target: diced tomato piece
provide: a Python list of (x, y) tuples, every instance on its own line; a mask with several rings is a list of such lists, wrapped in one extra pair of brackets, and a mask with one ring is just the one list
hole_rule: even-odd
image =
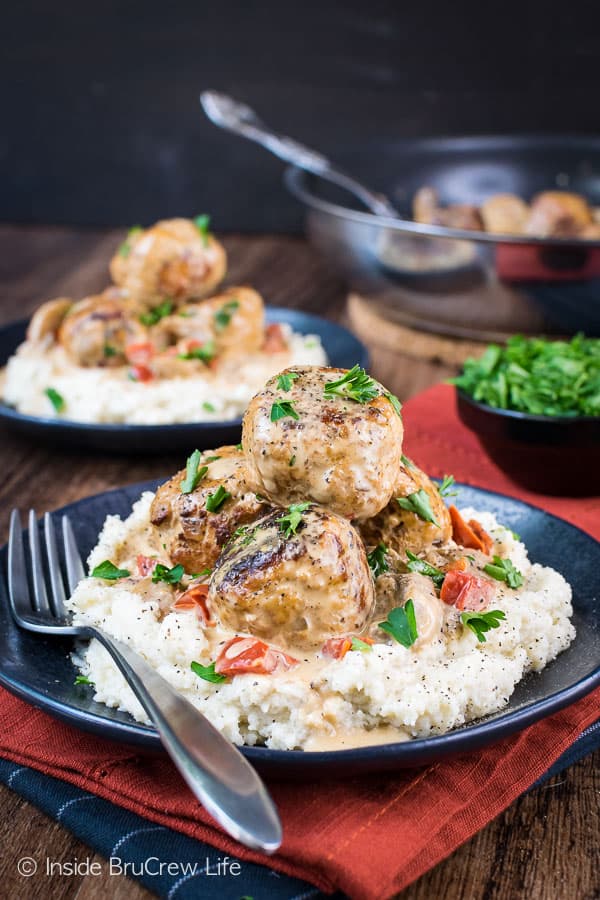
[(130, 364), (142, 366), (146, 365), (151, 361), (155, 354), (155, 345), (151, 342), (147, 341), (128, 344), (125, 348), (125, 356)]
[(458, 610), (465, 610), (478, 611), (487, 608), (495, 596), (495, 586), (488, 580), (470, 573), (458, 571), (450, 571), (445, 575), (440, 594), (440, 598), (449, 605), (455, 605)]
[(288, 345), (284, 335), (283, 329), (279, 323), (271, 323), (266, 326), (265, 333), (265, 339), (263, 345), (263, 351), (270, 354), (284, 351), (288, 349)]
[(172, 605), (172, 608), (179, 611), (196, 609), (204, 624), (211, 624), (211, 617), (207, 602), (207, 597), (209, 588), (209, 584), (198, 584), (190, 587), (176, 599)]
[(142, 554), (138, 554), (137, 559), (137, 563), (138, 571), (141, 576), (146, 576), (153, 571), (158, 562), (157, 558), (146, 556)]
[(225, 644), (215, 663), (215, 673), (231, 676), (241, 674), (270, 674), (279, 668), (286, 669), (298, 664), (298, 660), (256, 638), (236, 636)]
[(455, 506), (451, 505), (449, 509), (453, 532), (453, 540), (461, 546), (478, 550), (483, 552), (489, 554), (493, 546), (493, 541), (491, 537), (476, 520), (472, 519), (467, 524)]
[(343, 637), (339, 638), (329, 638), (324, 644), (322, 648), (322, 653), (327, 656), (337, 659), (343, 659), (347, 652), (351, 649), (352, 641), (350, 637)]
[(140, 382), (149, 382), (154, 378), (154, 374), (150, 368), (145, 365), (133, 365), (130, 369), (129, 373), (132, 380)]

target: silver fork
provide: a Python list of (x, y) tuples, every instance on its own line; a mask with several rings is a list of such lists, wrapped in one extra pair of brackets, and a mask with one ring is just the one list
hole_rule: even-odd
[[(44, 517), (44, 537), (48, 575), (46, 580), (39, 530), (35, 512), (29, 512), (29, 569), (33, 591), (29, 586), (27, 562), (19, 512), (14, 509), (11, 516), (8, 555), (8, 585), (12, 613), (19, 627), (39, 633), (97, 639), (110, 654), (158, 731), (163, 745), (198, 800), (228, 833), (245, 845), (272, 853), (280, 846), (282, 838), (281, 826), (275, 806), (257, 773), (235, 746), (220, 734), (199, 711), (180, 694), (131, 648), (95, 627), (74, 624), (65, 606), (66, 596), (53, 520), (48, 512)], [(70, 521), (64, 515), (62, 526), (68, 590), (72, 593), (85, 574)]]

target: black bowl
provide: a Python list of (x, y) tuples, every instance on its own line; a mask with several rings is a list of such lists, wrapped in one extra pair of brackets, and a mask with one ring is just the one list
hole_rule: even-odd
[(543, 494), (586, 496), (600, 493), (600, 417), (557, 417), (536, 415), (493, 407), (476, 401), (462, 390), (456, 389), (458, 415), (462, 422), (476, 434), (483, 448), (494, 462), (516, 482), (529, 489)]

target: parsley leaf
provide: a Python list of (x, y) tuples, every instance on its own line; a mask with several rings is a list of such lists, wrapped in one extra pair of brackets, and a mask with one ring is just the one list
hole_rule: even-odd
[(454, 496), (457, 496), (458, 491), (452, 489), (455, 484), (455, 480), (453, 475), (445, 475), (441, 483), (438, 488), (439, 493), (442, 498)]
[(185, 573), (184, 567), (180, 564), (170, 568), (162, 564), (157, 563), (152, 573), (152, 582), (155, 583), (162, 581), (172, 585), (178, 584)]
[(278, 376), (277, 383), (277, 388), (284, 391), (288, 391), (292, 389), (293, 381), (299, 378), (299, 373), (291, 372), (287, 373), (283, 373)]
[(430, 522), (436, 526), (440, 527), (432, 511), (429, 497), (425, 490), (421, 488), (416, 492), (410, 494), (406, 497), (395, 498), (400, 507), (414, 513), (426, 522)]
[(290, 417), (296, 420), (300, 418), (291, 401), (275, 401), (271, 407), (270, 420), (274, 422), (286, 417)]
[(120, 569), (109, 560), (105, 560), (94, 568), (91, 573), (91, 577), (100, 578), (106, 580), (116, 580), (130, 576), (130, 571), (127, 569)]
[(243, 449), (242, 443), (239, 443), (235, 445), (235, 448), (236, 450), (241, 452)]
[(289, 467), (293, 467), (295, 463), (296, 459), (296, 455), (295, 454), (291, 456), (288, 465)]
[(326, 398), (330, 398), (335, 395), (347, 398), (355, 401), (364, 404), (380, 395), (380, 391), (375, 381), (367, 374), (363, 368), (356, 365), (339, 379), (328, 383), (324, 386), (324, 394)]
[(195, 661), (192, 661), (190, 667), (195, 674), (204, 680), (213, 683), (220, 683), (227, 680), (226, 676), (215, 672), (215, 661), (205, 666)]
[(182, 353), (178, 354), (178, 358), (186, 360), (192, 360), (197, 359), (207, 364), (216, 356), (216, 349), (213, 341), (208, 341), (198, 347), (193, 347)]
[(414, 464), (406, 455), (402, 454), (401, 456), (401, 460), (403, 464), (406, 468), (412, 469), (416, 468)]
[(186, 478), (180, 483), (181, 493), (186, 494), (191, 493), (205, 476), (208, 470), (207, 466), (199, 467), (201, 456), (201, 451), (196, 448), (187, 460), (186, 467)]
[(239, 307), (239, 301), (235, 300), (232, 300), (225, 303), (214, 315), (214, 321), (216, 330), (219, 332), (225, 329), (229, 324), (233, 314)]
[(141, 323), (147, 326), (152, 326), (157, 324), (163, 318), (171, 314), (173, 310), (174, 306), (173, 302), (167, 298), (165, 301), (152, 309), (140, 315), (139, 319)]
[(285, 538), (289, 538), (296, 533), (298, 528), (302, 521), (303, 514), (311, 505), (310, 501), (305, 503), (291, 504), (288, 508), (288, 512), (276, 520)]
[(372, 651), (372, 646), (368, 643), (364, 641), (357, 637), (353, 636), (351, 639), (352, 643), (350, 649), (352, 651), (368, 652)]
[(108, 358), (113, 357), (117, 355), (117, 351), (115, 347), (107, 343), (103, 346), (103, 353), (104, 357)]
[(463, 612), (460, 617), (463, 625), (469, 628), (473, 631), (480, 642), (486, 642), (485, 632), (500, 626), (501, 621), (506, 618), (505, 613), (500, 610), (492, 610), (484, 613), (476, 612)]
[[(204, 411), (211, 412), (215, 412), (215, 408), (213, 404), (207, 401), (206, 401), (202, 403), (202, 407)], [(214, 457), (211, 459), (217, 458), (219, 457)]]
[(409, 599), (404, 607), (397, 607), (389, 611), (386, 621), (379, 623), (378, 627), (382, 630), (391, 635), (398, 643), (407, 648), (411, 647), (417, 639), (418, 635), (413, 600)]
[(217, 489), (214, 493), (209, 493), (206, 500), (206, 509), (210, 512), (217, 512), (224, 503), (232, 496), (231, 493), (224, 489), (223, 485), (219, 485)]
[(204, 568), (204, 569), (197, 573), (190, 574), (190, 578), (195, 580), (198, 579), (208, 577), (212, 574), (212, 569), (208, 567)]
[(368, 564), (371, 569), (373, 577), (376, 578), (381, 574), (389, 570), (389, 566), (387, 560), (387, 546), (381, 542), (367, 555)]
[(56, 412), (62, 412), (66, 406), (65, 401), (62, 395), (52, 387), (48, 387), (44, 392), (50, 401)]
[(250, 544), (256, 533), (259, 529), (258, 527), (251, 528), (248, 524), (237, 528), (235, 530), (231, 535), (229, 540), (232, 541), (240, 537), (244, 537), (240, 543), (240, 547), (246, 546)]
[(493, 564), (488, 564), (483, 567), (483, 571), (498, 581), (504, 581), (510, 588), (519, 588), (523, 583), (523, 578), (521, 573), (514, 565), (510, 559), (503, 559), (498, 556), (493, 556)]
[(204, 247), (207, 247), (209, 243), (209, 236), (210, 216), (207, 214), (203, 214), (195, 217), (193, 221), (202, 238)]
[(118, 247), (118, 253), (121, 257), (126, 258), (128, 257), (131, 251), (131, 246), (130, 242), (132, 238), (143, 231), (142, 226), (134, 226), (128, 230), (126, 240)]
[(388, 392), (384, 393), (384, 395), (389, 401), (393, 407), (397, 415), (401, 417), (402, 406), (398, 398), (394, 395)]
[(77, 675), (74, 681), (74, 685), (78, 685), (82, 684), (87, 685), (94, 685), (94, 682), (85, 675)]
[(407, 567), (409, 571), (419, 573), (431, 577), (437, 587), (440, 588), (445, 577), (445, 573), (431, 564), (415, 555), (410, 550), (406, 550), (406, 554), (409, 561)]

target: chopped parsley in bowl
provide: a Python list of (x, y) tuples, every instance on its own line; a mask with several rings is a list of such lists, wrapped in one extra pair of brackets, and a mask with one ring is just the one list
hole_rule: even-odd
[(467, 359), (461, 374), (451, 382), (456, 386), (457, 411), (462, 422), (474, 432), (486, 453), (513, 481), (537, 492), (558, 495), (589, 496), (600, 493), (600, 340), (577, 335), (570, 340), (560, 341), (518, 336), (510, 338), (505, 348), (491, 344), (479, 359)]

